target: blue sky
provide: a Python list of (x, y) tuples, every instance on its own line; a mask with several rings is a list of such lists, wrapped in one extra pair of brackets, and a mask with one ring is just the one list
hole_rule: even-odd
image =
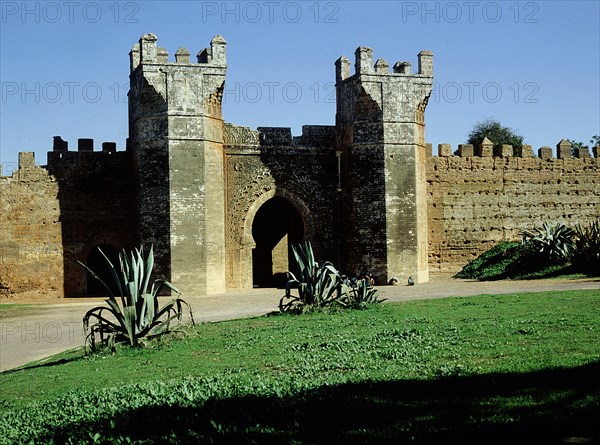
[(543, 145), (555, 146), (560, 139), (569, 138), (588, 143), (592, 135), (600, 134), (600, 1), (557, 1), (521, 2), (511, 1), (399, 1), (379, 2), (347, 1), (166, 2), (68, 1), (44, 2), (1, 1), (0, 72), (2, 90), (0, 124), (0, 157), (5, 175), (14, 168), (19, 151), (36, 151), (36, 162), (44, 164), (54, 135), (61, 135), (75, 151), (78, 137), (94, 138), (97, 151), (102, 141), (116, 141), (119, 149), (124, 149), (127, 127), (128, 52), (143, 33), (153, 32), (173, 58), (179, 46), (187, 47), (193, 57), (218, 33), (227, 40), (228, 74), (223, 108), (225, 121), (248, 126), (290, 126), (294, 135), (299, 134), (303, 124), (333, 124), (335, 119), (334, 62), (343, 53), (352, 60), (357, 46), (368, 46), (374, 49), (374, 59), (383, 58), (392, 66), (396, 61), (410, 61), (417, 68), (416, 54), (423, 49), (434, 51), (435, 88), (426, 112), (426, 140), (432, 143), (464, 143), (475, 122), (492, 117), (520, 133), (535, 150)]

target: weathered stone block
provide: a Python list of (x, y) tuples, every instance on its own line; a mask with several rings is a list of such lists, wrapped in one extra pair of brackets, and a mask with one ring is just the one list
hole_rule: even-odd
[(114, 142), (103, 142), (102, 145), (102, 152), (107, 153), (115, 153), (116, 151), (116, 143)]
[(547, 146), (543, 146), (538, 149), (538, 157), (542, 159), (550, 159), (553, 157), (552, 148)]
[(512, 157), (513, 155), (513, 146), (508, 144), (502, 144), (501, 146), (494, 148), (494, 155), (500, 157)]
[(582, 148), (576, 148), (575, 151), (575, 157), (578, 158), (590, 158), (590, 154), (589, 149), (588, 147), (584, 147)]
[(531, 158), (535, 155), (533, 155), (533, 151), (531, 145), (525, 144), (520, 147), (515, 147), (513, 148), (514, 152), (514, 156), (525, 158)]
[(287, 127), (258, 127), (260, 143), (265, 146), (290, 145), (292, 141), (291, 128)]
[(418, 55), (418, 61), (419, 73), (420, 75), (433, 76), (433, 52), (426, 50), (422, 50)]
[(452, 156), (452, 145), (450, 144), (438, 144), (438, 156), (441, 157), (447, 157)]
[(89, 152), (93, 151), (93, 147), (94, 143), (93, 144), (93, 139), (85, 138), (81, 138), (79, 139), (78, 140), (78, 151), (81, 152)]
[(160, 63), (167, 63), (168, 61), (168, 57), (169, 53), (168, 52), (165, 48), (160, 48), (160, 46), (157, 50), (157, 62)]
[(381, 58), (376, 61), (374, 68), (375, 68), (375, 73), (378, 74), (388, 74), (389, 72), (389, 65), (386, 60)]
[(18, 157), (18, 165), (20, 170), (24, 169), (33, 168), (35, 165), (35, 156), (33, 152), (19, 152)]
[(473, 157), (474, 155), (474, 146), (471, 144), (459, 144), (458, 149), (458, 155), (461, 157)]
[(411, 63), (409, 62), (396, 62), (393, 67), (393, 69), (394, 73), (405, 74), (411, 74)]
[(431, 157), (433, 153), (433, 145), (430, 143), (426, 143), (425, 145), (426, 149), (425, 152), (428, 157)]
[(190, 62), (190, 53), (186, 48), (180, 47), (175, 54), (176, 63), (187, 64), (191, 63)]
[(490, 141), (486, 136), (483, 141), (477, 146), (477, 153), (476, 151), (477, 156), (484, 157), (492, 157), (494, 153), (493, 152), (493, 143), (494, 142)]
[(57, 151), (62, 152), (68, 151), (68, 142), (63, 140), (61, 136), (54, 136), (53, 139), (53, 151)]
[(560, 159), (568, 159), (572, 157), (572, 153), (571, 150), (572, 146), (571, 143), (564, 139), (558, 143), (556, 147), (557, 151), (557, 158)]

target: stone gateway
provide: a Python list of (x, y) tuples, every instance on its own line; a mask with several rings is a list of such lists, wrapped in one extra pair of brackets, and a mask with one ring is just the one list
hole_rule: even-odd
[(305, 125), (300, 136), (292, 136), (290, 128), (260, 127), (256, 130), (224, 122), (221, 105), (226, 79), (226, 41), (218, 35), (191, 62), (189, 50), (179, 47), (172, 61), (152, 33), (142, 36), (130, 52), (129, 133), (125, 151), (116, 151), (116, 143), (102, 143), (102, 151), (94, 151), (93, 140), (79, 138), (77, 151), (69, 151), (67, 142), (56, 136), (45, 167), (37, 166), (32, 153), (20, 153), (18, 170), (0, 180), (0, 292), (15, 293), (34, 291), (67, 296), (98, 294), (100, 289), (77, 263), (78, 259), (101, 271), (103, 264), (97, 246), (113, 259), (121, 248), (154, 244), (158, 273), (176, 284), (187, 295), (209, 295), (235, 289), (282, 285), (291, 266), (291, 245), (310, 239), (320, 260), (331, 260), (346, 274), (374, 273), (378, 285), (395, 277), (400, 283), (428, 281), (430, 273), (453, 272), (498, 241), (515, 238), (521, 228), (540, 225), (542, 221), (585, 222), (600, 217), (600, 174), (597, 157), (581, 152), (573, 159), (561, 140), (558, 160), (542, 148), (536, 158), (528, 145), (514, 151), (509, 145), (496, 152), (486, 147), (460, 146), (455, 157), (449, 144), (439, 144), (438, 156), (432, 156), (431, 145), (425, 143), (425, 111), (433, 82), (433, 53), (424, 50), (417, 55), (418, 67), (414, 74), (409, 62), (396, 62), (391, 69), (383, 58), (374, 62), (371, 48), (356, 49), (353, 73), (345, 55), (335, 62), (337, 112), (335, 126)]

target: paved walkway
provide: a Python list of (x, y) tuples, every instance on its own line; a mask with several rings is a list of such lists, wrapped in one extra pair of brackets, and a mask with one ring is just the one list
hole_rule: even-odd
[[(46, 300), (28, 301), (26, 303), (37, 303), (36, 307), (23, 311), (21, 316), (18, 311), (12, 316), (3, 316), (0, 303), (0, 371), (11, 369), (33, 361), (39, 360), (60, 352), (82, 346), (84, 340), (81, 321), (84, 314), (91, 308), (102, 303), (103, 299), (79, 299)], [(507, 294), (556, 290), (592, 289), (600, 291), (600, 279), (563, 280), (559, 279), (543, 280), (480, 282), (448, 279), (412, 286), (390, 286), (380, 287), (383, 297), (391, 301), (405, 301), (419, 299), (439, 298), (451, 296), (470, 296), (484, 294)], [(191, 304), (197, 322), (207, 322), (263, 315), (276, 310), (280, 298), (283, 293), (282, 289), (255, 289), (250, 291), (230, 292), (221, 295), (198, 297), (183, 297)]]

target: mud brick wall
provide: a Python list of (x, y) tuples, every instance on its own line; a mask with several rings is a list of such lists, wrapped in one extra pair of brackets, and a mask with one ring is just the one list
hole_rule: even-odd
[(48, 174), (47, 170), (35, 165), (34, 153), (21, 153), (19, 157), (19, 169), (10, 176), (0, 178), (0, 294), (17, 293), (41, 290), (48, 297), (62, 296), (63, 282), (63, 252), (59, 202), (58, 197), (59, 190), (57, 181)]
[(571, 226), (580, 223), (586, 223), (600, 217), (600, 167), (598, 158), (551, 159), (508, 157), (450, 157), (429, 157), (427, 164), (428, 217), (429, 237), (429, 268), (432, 273), (446, 272), (457, 272), (468, 262), (501, 241), (520, 239), (519, 229), (538, 227), (545, 221), (552, 223), (561, 222)]
[(117, 250), (134, 247), (136, 230), (136, 212), (134, 188), (130, 151), (109, 152), (88, 151), (83, 151), (80, 142), (79, 151), (53, 151), (48, 153), (48, 172), (57, 179), (59, 207), (63, 249), (64, 296), (78, 296), (87, 294), (89, 277), (77, 261), (88, 263), (89, 254), (99, 246), (107, 245)]

